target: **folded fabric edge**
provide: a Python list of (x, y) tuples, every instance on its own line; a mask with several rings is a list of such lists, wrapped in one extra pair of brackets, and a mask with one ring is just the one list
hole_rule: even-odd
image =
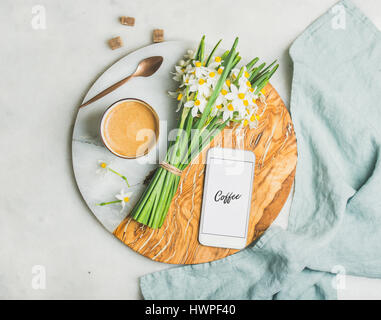
[(372, 32), (381, 38), (381, 32), (369, 18), (350, 0), (341, 0), (332, 6), (324, 13), (320, 16), (314, 21), (296, 38), (292, 44), (289, 49), (289, 53), (294, 64), (297, 61), (296, 58), (295, 52), (299, 46), (299, 43), (302, 43), (321, 28), (328, 20), (332, 19), (332, 9), (340, 5), (344, 6), (350, 14), (366, 25), (370, 28)]

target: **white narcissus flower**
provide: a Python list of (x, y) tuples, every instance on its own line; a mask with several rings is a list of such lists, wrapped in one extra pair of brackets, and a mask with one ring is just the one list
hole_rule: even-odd
[(213, 68), (217, 70), (218, 70), (219, 66), (220, 67), (222, 60), (220, 56), (216, 56), (212, 57), (211, 61), (208, 66), (209, 68)]
[(236, 68), (235, 68), (231, 70), (231, 74), (230, 76), (234, 82), (235, 79), (236, 80), (240, 71), (240, 69)]
[(258, 122), (260, 118), (260, 117), (257, 113), (256, 115), (256, 111), (254, 109), (249, 113), (247, 113), (241, 123), (241, 126), (248, 126), (251, 128), (257, 128), (258, 126)]
[(186, 86), (190, 86), (192, 82), (195, 78), (195, 76), (194, 75), (190, 73), (187, 73), (183, 75), (182, 84), (181, 83), (180, 87)]
[(223, 86), (215, 102), (214, 106), (212, 110), (212, 114), (213, 116), (217, 114), (220, 110), (221, 112), (226, 108), (229, 103), (229, 102), (226, 97), (230, 91), (230, 87), (229, 89), (230, 84), (230, 80), (227, 80), (223, 85)]
[(243, 116), (243, 112), (245, 109), (250, 103), (248, 99), (250, 98), (246, 95), (248, 89), (241, 87), (239, 89), (233, 84), (231, 84), (230, 87), (231, 92), (226, 95), (226, 99), (227, 99), (232, 102), (231, 103), (236, 111), (240, 112)]
[[(213, 56), (206, 67), (201, 61), (194, 60), (195, 53), (189, 49), (183, 60), (180, 60), (175, 68), (176, 70), (174, 79), (180, 82), (179, 90), (168, 93), (178, 100), (178, 111), (184, 105), (185, 108), (191, 108), (192, 116), (195, 117), (204, 111), (206, 105), (224, 69), (222, 65), (222, 58), (219, 56)], [(250, 81), (250, 74), (245, 66), (242, 68), (234, 68), (225, 82), (215, 102), (211, 112), (212, 117), (222, 114), (223, 121), (234, 120), (240, 123), (240, 126), (245, 126), (256, 127), (259, 119), (258, 111), (257, 98), (264, 102), (264, 95), (262, 92), (255, 94), (256, 88), (252, 88)]]
[(210, 96), (212, 89), (204, 78), (201, 78), (197, 79), (193, 79), (191, 83), (189, 89), (190, 92), (198, 92), (198, 95), (202, 95), (208, 97)]
[(223, 110), (228, 104), (228, 100), (226, 98), (227, 90), (226, 90), (222, 93), (226, 93), (225, 95), (221, 93), (218, 96), (215, 102), (215, 104), (212, 110), (212, 114), (213, 116), (217, 114), (218, 112)]
[(178, 105), (176, 111), (177, 113), (181, 108), (181, 106), (183, 102), (186, 98), (186, 92), (184, 89), (183, 91), (179, 90), (174, 92), (168, 91), (168, 93), (171, 97), (176, 98), (177, 102), (178, 100)]
[(223, 119), (224, 123), (226, 121), (234, 118), (234, 112), (237, 111), (234, 107), (232, 103), (228, 103), (222, 110), (223, 114)]
[(215, 70), (211, 69), (210, 69), (207, 75), (207, 80), (206, 80), (209, 87), (214, 88), (216, 85), (218, 81), (220, 76)]
[(96, 173), (102, 175), (103, 177), (106, 173), (111, 172), (114, 174), (115, 174), (121, 178), (125, 181), (128, 187), (130, 187), (130, 185), (126, 176), (123, 175), (111, 168), (110, 165), (111, 162), (107, 162), (103, 160), (98, 160), (98, 167), (96, 171)]
[(184, 105), (184, 107), (188, 108), (192, 108), (192, 116), (195, 117), (196, 117), (199, 111), (202, 113), (205, 107), (207, 102), (206, 102), (205, 98), (201, 97), (195, 100), (191, 100), (186, 102)]
[(130, 198), (132, 194), (132, 192), (128, 192), (126, 193), (125, 194), (124, 189), (122, 189), (119, 194), (115, 195), (116, 199), (120, 200), (120, 203), (122, 207), (121, 212), (124, 210), (125, 206), (130, 204)]
[(189, 70), (187, 70), (188, 73), (193, 74), (196, 78), (200, 78), (205, 76), (208, 72), (208, 69), (204, 67), (200, 61), (194, 61), (194, 67), (190, 67)]
[(103, 176), (109, 171), (108, 169), (109, 163), (103, 160), (98, 160), (98, 166), (96, 170), (96, 174), (102, 175)]
[(189, 59), (193, 59), (195, 55), (195, 52), (192, 50), (187, 50), (187, 52), (184, 56), (184, 58)]
[(184, 66), (175, 66), (175, 72), (173, 73), (174, 75), (173, 80), (174, 80), (178, 82), (180, 82), (182, 80), (183, 76), (184, 75), (186, 71), (186, 67)]
[[(254, 92), (254, 89), (253, 89), (249, 80), (246, 76), (241, 76), (239, 80), (238, 81), (239, 86), (241, 89), (241, 87), (247, 90), (247, 91)], [(244, 75), (246, 71), (247, 75), (250, 75), (247, 72), (246, 70), (244, 73)]]
[(224, 67), (223, 66), (219, 66), (216, 70), (217, 70), (218, 75), (221, 75), (223, 73)]

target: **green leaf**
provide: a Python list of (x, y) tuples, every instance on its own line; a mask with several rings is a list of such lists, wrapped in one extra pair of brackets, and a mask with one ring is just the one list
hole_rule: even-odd
[(277, 64), (270, 72), (268, 76), (269, 78), (269, 80), (272, 76), (277, 70), (279, 66), (279, 64)]
[(261, 73), (264, 73), (268, 71), (277, 61), (278, 60), (274, 60), (271, 64), (266, 67)]
[(210, 53), (205, 63), (206, 68), (209, 65), (210, 61), (211, 60), (213, 55), (218, 47), (222, 40), (222, 39), (218, 41), (218, 42)]
[(201, 58), (200, 60), (201, 55), (202, 47), (204, 47), (205, 43), (204, 45), (205, 39), (205, 35), (203, 35), (199, 44), (198, 48), (196, 52), (195, 59), (196, 60), (201, 62)]
[(256, 88), (255, 94), (258, 94), (268, 82), (269, 78), (268, 76), (265, 76), (263, 80), (257, 85), (257, 90)]
[(257, 79), (267, 73), (270, 69), (275, 63), (278, 60), (273, 61), (268, 67), (267, 67), (258, 74), (256, 76), (253, 80), (255, 83), (256, 79)]
[(246, 66), (246, 67), (249, 73), (250, 71), (259, 60), (259, 58), (257, 57), (255, 58), (249, 62)]
[(268, 74), (265, 74), (255, 80), (252, 85), (254, 87), (252, 88), (258, 87), (261, 82), (266, 78), (268, 78)]
[(225, 51), (221, 57), (222, 60), (225, 60), (228, 55), (230, 51), (228, 50), (226, 51)]
[(250, 82), (253, 83), (254, 78), (257, 76), (260, 71), (264, 68), (266, 64), (264, 63), (261, 64), (261, 65), (256, 68), (254, 68), (252, 73), (249, 79)]
[(236, 83), (234, 84), (238, 84), (238, 82), (242, 75), (244, 70), (244, 66), (242, 66), (237, 76), (237, 78), (234, 82)]

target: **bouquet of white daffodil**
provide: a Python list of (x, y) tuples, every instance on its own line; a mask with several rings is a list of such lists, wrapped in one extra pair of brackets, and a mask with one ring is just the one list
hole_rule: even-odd
[(228, 123), (233, 122), (241, 126), (256, 127), (263, 110), (260, 115), (257, 100), (263, 98), (261, 91), (278, 67), (274, 62), (265, 68), (265, 62), (256, 67), (259, 58), (255, 58), (246, 65), (239, 68), (237, 66), (241, 58), (236, 50), (238, 39), (237, 37), (231, 49), (220, 56), (214, 56), (221, 39), (207, 57), (205, 53), (205, 37), (203, 37), (196, 52), (189, 51), (176, 67), (174, 79), (180, 83), (178, 91), (170, 94), (176, 97), (179, 103), (177, 111), (181, 112), (176, 139), (171, 143), (165, 159), (155, 173), (147, 188), (131, 213), (133, 219), (152, 228), (160, 228), (164, 221), (173, 198), (177, 190), (181, 173), (188, 165), (213, 139)]

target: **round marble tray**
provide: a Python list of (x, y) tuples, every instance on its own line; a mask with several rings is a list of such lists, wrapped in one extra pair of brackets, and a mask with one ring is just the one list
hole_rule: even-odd
[[(79, 110), (74, 128), (72, 148), (74, 173), (81, 193), (92, 212), (102, 224), (120, 240), (137, 252), (156, 261), (179, 264), (191, 264), (216, 260), (232, 254), (238, 250), (207, 247), (199, 244), (197, 240), (203, 183), (203, 165), (191, 165), (185, 170), (181, 179), (179, 189), (173, 200), (166, 221), (160, 230), (153, 230), (134, 221), (128, 215), (146, 186), (144, 182), (160, 160), (164, 158), (167, 147), (167, 135), (162, 133), (174, 129), (177, 123), (176, 102), (167, 95), (167, 91), (176, 88), (176, 83), (170, 78), (174, 65), (193, 44), (180, 41), (171, 41), (148, 46), (124, 57), (109, 68), (93, 85), (84, 99), (86, 101), (97, 93), (134, 71), (139, 61), (149, 56), (162, 55), (165, 59), (160, 69), (151, 78), (136, 78), (112, 93), (90, 105)], [(290, 117), (280, 97), (272, 86), (266, 86), (268, 109), (258, 129), (237, 132), (233, 141), (226, 142), (221, 135), (213, 141), (212, 145), (249, 149), (254, 151), (257, 159), (253, 190), (253, 199), (249, 227), (248, 244), (262, 234), (278, 215), (290, 192), (292, 186), (297, 158), (296, 141)], [(154, 108), (160, 119), (160, 133), (158, 145), (147, 156), (136, 159), (123, 159), (115, 157), (102, 144), (99, 134), (100, 119), (106, 108), (118, 99), (131, 97), (144, 100)], [(115, 196), (123, 187), (126, 192), (132, 192), (130, 206), (121, 213), (119, 204), (98, 207), (97, 203), (115, 200)], [(131, 187), (127, 188), (126, 183), (115, 174), (97, 175), (98, 159), (110, 163), (113, 169), (125, 175), (128, 179)]]

